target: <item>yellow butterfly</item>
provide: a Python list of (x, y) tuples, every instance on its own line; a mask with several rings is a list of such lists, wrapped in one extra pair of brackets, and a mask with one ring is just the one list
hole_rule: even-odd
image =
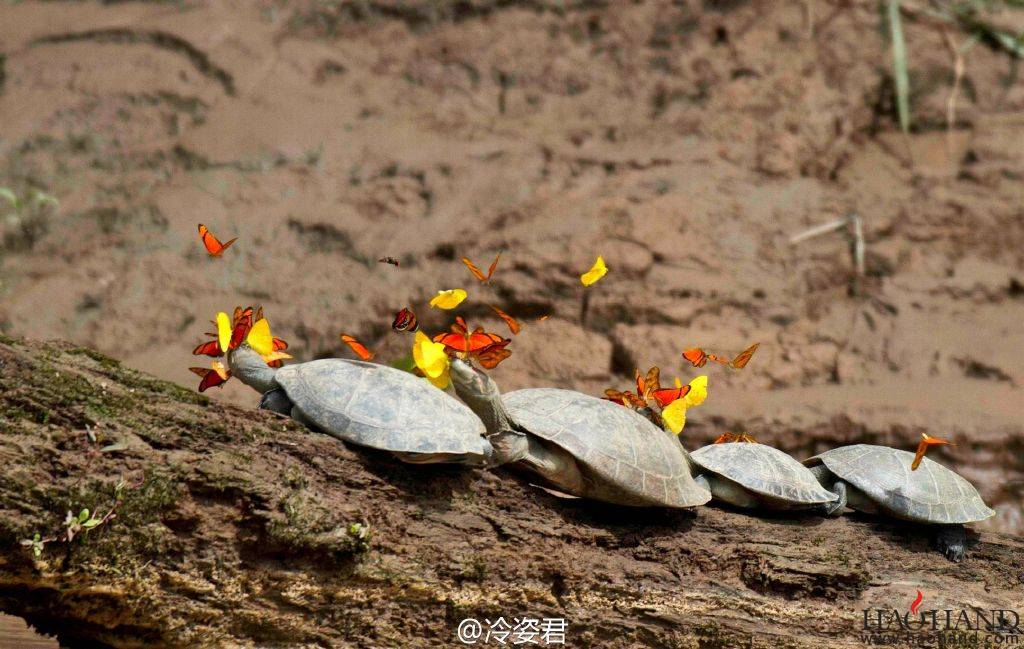
[(608, 271), (602, 256), (599, 255), (591, 268), (585, 273), (580, 276), (581, 283), (585, 286), (590, 286), (602, 278)]

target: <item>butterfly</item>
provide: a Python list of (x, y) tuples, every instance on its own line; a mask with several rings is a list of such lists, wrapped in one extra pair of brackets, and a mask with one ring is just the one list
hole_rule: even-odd
[(410, 333), (415, 333), (418, 329), (418, 321), (414, 313), (409, 307), (405, 307), (396, 314), (391, 326), (396, 331), (406, 331)]
[(399, 260), (391, 256), (386, 256), (378, 259), (378, 263), (384, 263), (392, 265), (397, 267), (400, 266)]
[(490, 266), (486, 275), (474, 264), (466, 257), (462, 257), (461, 260), (478, 280), (482, 282), (489, 282), (497, 266), (499, 260), (502, 253), (499, 252)]
[(713, 444), (741, 442), (748, 443), (757, 443), (754, 438), (746, 434), (724, 433), (714, 440)]
[(922, 432), (922, 439), (917, 448), (914, 459), (911, 465), (911, 470), (914, 471), (918, 469), (929, 447), (936, 445), (955, 445), (947, 440), (930, 436)]
[(603, 259), (603, 257), (599, 255), (590, 269), (579, 277), (581, 282), (584, 286), (590, 286), (603, 277), (608, 271), (608, 269)]
[[(286, 342), (271, 335), (269, 324), (265, 318), (259, 317), (250, 328), (245, 338), (245, 342), (262, 357), (267, 364), (272, 367), (281, 367), (281, 360), (293, 358), (283, 351), (288, 347)], [(257, 315), (262, 316), (262, 309), (258, 309)]]
[(611, 389), (605, 391), (606, 399), (625, 405), (629, 405), (637, 409), (648, 407), (648, 402), (652, 398), (663, 408), (690, 392), (691, 386), (687, 385), (681, 385), (677, 378), (675, 388), (661, 388), (660, 383), (660, 368), (654, 366), (649, 369), (646, 375), (642, 375), (637, 369), (635, 373), (636, 393), (628, 392), (621, 392)]
[(212, 361), (211, 368), (191, 367), (188, 369), (202, 378), (198, 390), (202, 392), (209, 388), (223, 385), (230, 377), (230, 371), (224, 368), (223, 364), (218, 361)]
[(743, 351), (731, 360), (716, 355), (706, 353), (703, 349), (697, 348), (690, 348), (683, 351), (682, 356), (695, 367), (704, 367), (709, 360), (736, 369), (741, 369), (746, 366), (750, 359), (758, 348), (760, 343), (755, 343)]
[(457, 316), (450, 333), (439, 334), (433, 338), (433, 342), (438, 342), (444, 345), (450, 355), (455, 354), (465, 357), (475, 357), (486, 369), (491, 369), (511, 355), (511, 351), (506, 349), (511, 340), (503, 338), (497, 334), (485, 332), (481, 326), (470, 332), (465, 321), (461, 316)]
[(374, 357), (374, 353), (370, 351), (367, 347), (360, 342), (355, 337), (341, 332), (340, 336), (341, 340), (347, 344), (362, 360), (367, 361)]
[(235, 242), (237, 238), (233, 238), (223, 244), (212, 234), (204, 224), (198, 224), (198, 231), (202, 241), (209, 255), (216, 257), (221, 256), (225, 250)]
[[(526, 326), (517, 320), (517, 319), (493, 305), (488, 305), (507, 325), (513, 335), (517, 335)], [(535, 322), (542, 322), (548, 319), (551, 315), (545, 315), (538, 318)]]

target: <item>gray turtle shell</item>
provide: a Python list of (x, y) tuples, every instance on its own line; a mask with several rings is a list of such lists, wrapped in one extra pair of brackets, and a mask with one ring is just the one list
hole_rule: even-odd
[(925, 456), (916, 472), (910, 469), (915, 454), (906, 451), (882, 446), (861, 444), (836, 448), (805, 460), (804, 465), (824, 464), (830, 472), (858, 489), (893, 516), (908, 520), (928, 523), (951, 524), (979, 521), (994, 515), (994, 511), (986, 506), (976, 488), (961, 476)]
[(808, 469), (791, 456), (776, 448), (758, 443), (722, 443), (708, 445), (691, 453), (692, 460), (705, 469), (728, 479), (756, 494), (783, 501), (802, 504), (811, 504), (831, 502), (837, 500), (837, 496), (823, 488)]
[(591, 495), (612, 502), (629, 505), (656, 505), (674, 507), (691, 507), (708, 503), (711, 493), (693, 481), (691, 462), (676, 439), (633, 410), (611, 402), (573, 391), (553, 388), (536, 388), (513, 391), (502, 396), (513, 421), (533, 434), (562, 448), (575, 458), (597, 492)]
[(489, 455), (489, 443), (481, 436), (486, 432), (483, 423), (469, 408), (451, 396), (412, 374), (388, 366), (345, 359), (322, 359), (283, 367), (275, 373), (275, 379), (302, 414), (324, 432), (357, 444), (398, 453), (464, 455), (483, 459)]

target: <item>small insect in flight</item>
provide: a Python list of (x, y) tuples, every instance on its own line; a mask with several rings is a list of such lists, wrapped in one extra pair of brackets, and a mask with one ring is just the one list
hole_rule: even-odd
[(405, 307), (397, 313), (392, 323), (393, 330), (401, 332), (402, 331), (414, 333), (418, 330), (418, 322), (417, 318), (413, 312), (409, 307)]
[(475, 277), (477, 279), (482, 282), (489, 282), (497, 266), (502, 253), (499, 252), (490, 266), (486, 275), (471, 261), (466, 257), (462, 257), (461, 260)]
[(226, 249), (236, 241), (237, 237), (231, 239), (222, 244), (208, 229), (204, 224), (198, 224), (198, 231), (202, 241), (209, 255), (215, 257), (220, 257)]
[(345, 333), (341, 333), (339, 338), (344, 342), (364, 361), (370, 360), (375, 355), (369, 349), (354, 337)]
[(730, 361), (728, 358), (724, 358), (714, 354), (709, 354), (700, 348), (689, 348), (682, 352), (682, 356), (695, 367), (704, 367), (709, 360), (736, 369), (740, 369), (744, 368), (758, 348), (760, 343), (755, 343), (743, 351)]
[(394, 257), (390, 256), (386, 256), (378, 259), (378, 263), (384, 263), (392, 265), (397, 267), (400, 266), (399, 260)]

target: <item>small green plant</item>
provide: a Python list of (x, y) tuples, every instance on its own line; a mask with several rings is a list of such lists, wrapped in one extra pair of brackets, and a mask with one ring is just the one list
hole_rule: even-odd
[(353, 523), (348, 526), (347, 531), (348, 536), (352, 540), (355, 551), (361, 553), (368, 550), (372, 536), (372, 532), (369, 524), (363, 523)]
[(29, 189), (21, 198), (11, 188), (0, 187), (0, 205), (5, 203), (9, 205), (6, 211), (0, 211), (4, 247), (8, 249), (30, 249), (48, 231), (48, 223), (51, 212), (59, 209), (59, 201), (54, 197), (34, 188)]
[(24, 539), (19, 543), (24, 547), (30, 548), (35, 557), (40, 557), (46, 544), (55, 542), (70, 543), (79, 535), (101, 526), (117, 517), (116, 511), (122, 504), (121, 495), (124, 489), (138, 489), (143, 483), (130, 484), (121, 479), (115, 487), (116, 503), (101, 517), (95, 517), (88, 508), (82, 508), (76, 516), (71, 510), (67, 511), (63, 524), (63, 529), (55, 535), (44, 537), (37, 533), (30, 539)]

